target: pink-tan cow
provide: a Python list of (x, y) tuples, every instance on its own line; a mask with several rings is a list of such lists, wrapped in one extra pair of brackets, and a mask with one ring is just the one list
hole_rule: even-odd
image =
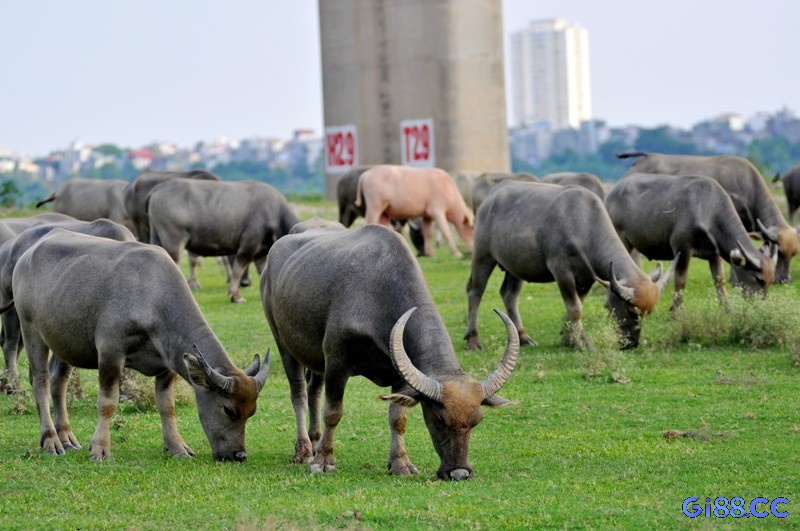
[(390, 226), (390, 219), (403, 220), (422, 217), (425, 256), (434, 256), (431, 245), (432, 237), (432, 222), (435, 222), (444, 236), (453, 254), (458, 257), (462, 256), (456, 245), (448, 222), (453, 223), (466, 247), (471, 253), (474, 228), (474, 215), (471, 209), (467, 207), (453, 179), (443, 170), (435, 168), (416, 168), (387, 165), (378, 165), (363, 173), (358, 182), (355, 206), (360, 206), (363, 201), (366, 205), (365, 223)]

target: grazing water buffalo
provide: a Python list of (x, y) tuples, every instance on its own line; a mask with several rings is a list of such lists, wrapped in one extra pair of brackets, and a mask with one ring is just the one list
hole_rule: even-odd
[(638, 157), (626, 174), (641, 173), (679, 175), (699, 175), (709, 177), (718, 182), (731, 198), (738, 214), (747, 231), (758, 232), (766, 240), (778, 246), (778, 259), (775, 275), (775, 282), (786, 283), (790, 281), (790, 263), (800, 247), (800, 236), (796, 230), (787, 224), (774, 201), (764, 179), (755, 167), (746, 158), (728, 155), (718, 156), (694, 156), (635, 153), (618, 154), (618, 158)]
[(502, 182), (509, 181), (516, 181), (534, 183), (539, 182), (535, 176), (527, 173), (482, 173), (473, 180), (472, 189), (472, 208), (475, 213), (495, 185)]
[(163, 247), (178, 264), (183, 248), (200, 256), (214, 256), (235, 255), (232, 266), (229, 294), (232, 302), (244, 302), (239, 292), (240, 279), (250, 263), (255, 260), (259, 274), (263, 268), (263, 263), (270, 248), (277, 239), (287, 234), (293, 225), (299, 221), (279, 191), (267, 184), (254, 181), (220, 182), (203, 180), (174, 179), (160, 185), (151, 192), (148, 206), (151, 226), (151, 243)]
[(418, 168), (384, 165), (378, 165), (362, 174), (358, 182), (356, 205), (366, 204), (365, 220), (368, 225), (378, 223), (388, 226), (391, 219), (404, 220), (421, 217), (425, 256), (434, 256), (431, 244), (432, 234), (432, 222), (435, 222), (447, 241), (453, 254), (458, 257), (462, 256), (455, 243), (448, 222), (452, 222), (470, 252), (472, 248), (473, 226), (474, 216), (472, 211), (467, 207), (452, 178), (443, 170), (436, 168)]
[(745, 228), (738, 217), (731, 199), (717, 182), (704, 176), (673, 176), (654, 174), (629, 174), (618, 182), (606, 197), (606, 208), (623, 243), (628, 250), (635, 249), (649, 259), (670, 259), (678, 254), (675, 278), (675, 296), (672, 306), (673, 310), (682, 304), (683, 290), (686, 285), (689, 261), (694, 256), (708, 261), (717, 291), (722, 301), (726, 295), (723, 260), (730, 263), (735, 284), (750, 292), (766, 293), (775, 276), (775, 267), (771, 258), (755, 249)]
[(363, 203), (356, 204), (358, 181), (361, 175), (373, 166), (358, 166), (342, 174), (337, 183), (337, 199), (339, 214), (339, 222), (346, 227), (350, 227), (358, 217), (364, 217), (366, 209)]
[(672, 270), (662, 277), (660, 269), (650, 277), (640, 270), (620, 241), (602, 202), (595, 194), (581, 187), (507, 182), (497, 186), (478, 209), (471, 274), (467, 284), (468, 304), (468, 323), (465, 337), (469, 349), (482, 348), (478, 333), (478, 309), (492, 271), (498, 264), (505, 273), (500, 292), (506, 308), (519, 334), (522, 343), (536, 344), (524, 331), (518, 309), (518, 300), (524, 282), (556, 282), (567, 309), (566, 325), (562, 333), (562, 342), (565, 346), (584, 347), (587, 343), (582, 326), (582, 303), (596, 279), (608, 289), (606, 304), (619, 325), (623, 347), (637, 347), (640, 333), (640, 316), (652, 312)]
[[(109, 425), (118, 404), (120, 376), (124, 366), (156, 378), (156, 403), (161, 416), (164, 450), (177, 458), (195, 454), (178, 433), (174, 403), (174, 384), (177, 376), (183, 377), (194, 389), (200, 421), (217, 460), (246, 460), (244, 441), (246, 420), (255, 413), (257, 398), (269, 372), (269, 352), (262, 366), (257, 354), (249, 368), (243, 373), (234, 365), (202, 315), (180, 271), (164, 251), (153, 246), (136, 242), (121, 242), (55, 229), (27, 250), (17, 262), (12, 281), (15, 304), (30, 362), (30, 375), (41, 426), (41, 446), (47, 453), (63, 455), (65, 448), (81, 448), (70, 427), (66, 409), (66, 382), (72, 367), (99, 370), (98, 424), (90, 443), (90, 456), (94, 461), (111, 458)], [(62, 359), (61, 371), (53, 375), (51, 387), (57, 421), (54, 425), (49, 410), (48, 384), (50, 377), (47, 360), (49, 350)]]
[(93, 221), (97, 219), (106, 218), (123, 225), (132, 230), (133, 225), (128, 215), (124, 202), (124, 192), (129, 183), (123, 180), (111, 180), (72, 178), (59, 185), (54, 192), (44, 199), (36, 203), (36, 208), (53, 201), (53, 211), (71, 216), (78, 220)]
[[(35, 226), (24, 231), (11, 240), (0, 246), (0, 305), (4, 305), (13, 300), (13, 289), (12, 284), (13, 272), (17, 262), (23, 253), (43, 237), (58, 228), (73, 232), (107, 238), (119, 241), (136, 241), (130, 230), (121, 225), (106, 219), (101, 219), (91, 222), (73, 220), (54, 223), (47, 223)], [(19, 319), (16, 310), (12, 308), (2, 314), (2, 347), (4, 355), (6, 369), (9, 375), (6, 391), (12, 393), (18, 389), (17, 359), (19, 351), (22, 347)]]
[(777, 174), (774, 181), (781, 180), (783, 185), (788, 205), (788, 218), (791, 225), (795, 225), (796, 221), (797, 210), (800, 209), (800, 164), (796, 164), (785, 173), (783, 175)]
[(558, 172), (546, 175), (542, 177), (541, 182), (551, 184), (556, 184), (564, 186), (569, 185), (574, 185), (583, 187), (595, 193), (601, 200), (605, 198), (605, 189), (603, 183), (600, 178), (593, 174), (584, 172)]
[[(390, 402), (389, 417), (391, 440), (388, 462), (389, 473), (405, 475), (419, 473), (408, 457), (405, 446), (406, 408), (421, 404), (424, 419), (441, 464), (436, 474), (440, 479), (465, 480), (474, 473), (467, 454), (470, 432), (482, 419), (481, 405), (498, 406), (510, 403), (496, 394), (509, 378), (517, 361), (519, 346), (517, 332), (508, 318), (498, 312), (507, 325), (508, 343), (499, 369), (480, 382), (464, 374), (459, 365), (449, 335), (435, 307), (417, 261), (401, 237), (385, 227), (369, 225), (357, 230), (314, 229), (278, 240), (270, 252), (261, 282), (262, 303), (288, 377), (297, 423), (297, 438), (292, 462), (311, 463), (312, 472), (334, 472), (333, 433), (342, 416), (342, 405), (346, 381), (352, 376), (363, 375), (379, 386), (391, 386), (392, 393), (380, 397)], [(324, 431), (320, 431), (318, 404), (323, 379), (325, 392)], [(313, 373), (306, 390), (306, 368)], [(305, 424), (306, 412), (310, 410), (310, 431)]]

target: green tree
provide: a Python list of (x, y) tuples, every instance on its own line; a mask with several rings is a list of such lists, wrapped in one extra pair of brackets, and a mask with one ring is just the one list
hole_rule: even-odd
[(113, 156), (117, 157), (123, 155), (123, 150), (119, 147), (114, 144), (107, 144), (109, 143), (99, 145), (93, 148), (93, 151), (106, 155)]

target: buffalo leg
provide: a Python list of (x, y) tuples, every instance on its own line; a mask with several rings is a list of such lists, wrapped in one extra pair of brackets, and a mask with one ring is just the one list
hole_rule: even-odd
[(320, 403), (322, 392), (324, 388), (324, 381), (322, 375), (307, 371), (307, 388), (309, 419), (309, 427), (308, 436), (312, 443), (316, 443), (321, 437), (322, 432), (321, 428), (320, 407)]
[(500, 289), (500, 293), (509, 317), (517, 328), (519, 335), (521, 345), (528, 345), (537, 346), (537, 342), (530, 337), (525, 331), (521, 321), (518, 306), (519, 296), (523, 286), (523, 281), (506, 272)]
[(55, 414), (55, 427), (59, 438), (65, 450), (76, 449), (81, 449), (81, 446), (78, 442), (70, 426), (67, 409), (67, 389), (70, 376), (73, 371), (73, 367), (55, 356), (51, 356), (49, 365), (51, 397), (53, 401), (53, 407)]
[(405, 444), (405, 432), (407, 420), (406, 415), (406, 407), (395, 403), (390, 403), (388, 416), (391, 438), (389, 457), (387, 465), (390, 474), (403, 475), (413, 475), (418, 474), (418, 468), (410, 461)]
[(674, 311), (681, 307), (683, 302), (683, 293), (688, 280), (688, 269), (691, 256), (691, 251), (687, 250), (682, 250), (675, 269), (674, 276), (674, 287), (675, 291), (670, 311)]
[(103, 353), (103, 349), (99, 346), (99, 362), (98, 423), (90, 442), (90, 459), (96, 461), (112, 459), (110, 433), (111, 420), (119, 404), (119, 390), (122, 368), (120, 360), (124, 360), (124, 356), (119, 356), (109, 353)]
[(447, 242), (452, 254), (457, 258), (463, 257), (455, 242), (450, 225), (444, 213), (445, 212), (437, 212), (433, 217), (439, 229)]
[(202, 289), (198, 279), (197, 274), (197, 270), (201, 265), (201, 256), (191, 252), (189, 252), (188, 255), (189, 271), (189, 275), (188, 282), (191, 289)]
[(709, 265), (713, 281), (714, 281), (717, 296), (721, 305), (725, 306), (728, 301), (728, 296), (726, 286), (726, 281), (724, 275), (724, 261), (720, 256), (716, 256), (709, 261)]
[(5, 361), (5, 365), (8, 375), (8, 380), (4, 386), (0, 385), (0, 389), (4, 388), (6, 393), (11, 394), (19, 390), (18, 362), (18, 356), (22, 346), (22, 340), (20, 330), (19, 318), (15, 310), (11, 309), (2, 315), (2, 347)]
[(556, 280), (567, 311), (565, 326), (562, 332), (562, 346), (581, 349), (586, 347), (588, 343), (583, 327), (582, 320), (582, 310), (583, 298), (579, 295), (573, 277), (558, 277), (557, 275)]
[(423, 218), (421, 223), (422, 227), (423, 248), (424, 256), (433, 258), (434, 254), (432, 246), (433, 234), (433, 229), (432, 220), (428, 218)]
[[(279, 345), (279, 350), (290, 389), (290, 396), (296, 419), (296, 437), (295, 450), (291, 462), (301, 464), (310, 463), (313, 456), (313, 447), (309, 435), (307, 424), (308, 403), (307, 386), (304, 367), (291, 355), (284, 354), (285, 350)], [(317, 379), (322, 378), (317, 375)]]
[(50, 414), (50, 400), (48, 358), (49, 348), (40, 340), (26, 337), (25, 341), (29, 359), (30, 371), (29, 375), (38, 411), (40, 423), (40, 446), (44, 452), (54, 455), (63, 455), (65, 451), (57, 433)]
[(155, 381), (155, 387), (156, 403), (161, 419), (164, 452), (168, 453), (174, 457), (188, 457), (196, 455), (194, 451), (185, 443), (178, 430), (175, 413), (174, 390), (174, 385), (177, 374), (171, 371), (166, 371), (156, 376)]
[(491, 255), (487, 254), (474, 253), (472, 259), (471, 274), (467, 283), (466, 289), (468, 297), (468, 318), (467, 329), (464, 338), (467, 342), (467, 348), (470, 350), (475, 350), (483, 348), (479, 338), (478, 327), (478, 310), (490, 276), (497, 263)]
[(248, 267), (251, 260), (238, 254), (232, 264), (231, 273), (231, 277), (229, 287), (229, 296), (232, 302), (236, 303), (245, 302), (245, 298), (240, 295), (240, 283), (243, 273)]
[(325, 472), (332, 472), (336, 471), (334, 456), (334, 432), (343, 415), (343, 400), (346, 378), (339, 375), (346, 369), (341, 367), (336, 368), (327, 365), (324, 384), (325, 390), (325, 403), (323, 416), (324, 424), (324, 430), (320, 439), (316, 444), (314, 457), (309, 468), (312, 473)]

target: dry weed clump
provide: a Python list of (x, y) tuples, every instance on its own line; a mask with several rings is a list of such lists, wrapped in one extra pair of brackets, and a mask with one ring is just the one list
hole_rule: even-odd
[[(155, 378), (145, 376), (135, 371), (126, 369), (123, 373), (123, 377), (121, 387), (121, 400), (137, 409), (141, 411), (154, 411), (156, 408), (155, 391)], [(178, 378), (175, 387), (175, 400), (176, 404), (190, 404), (194, 402), (194, 397), (191, 388), (182, 379)]]
[(737, 291), (732, 292), (726, 304), (720, 304), (715, 297), (707, 297), (688, 302), (673, 314), (673, 323), (664, 339), (667, 348), (683, 344), (697, 344), (701, 346), (737, 346), (749, 349), (778, 348), (788, 350), (794, 362), (800, 364), (800, 314), (796, 310), (796, 302), (789, 293), (773, 288), (768, 298), (748, 297)]
[(586, 348), (581, 351), (578, 358), (583, 368), (584, 377), (590, 380), (612, 383), (629, 384), (631, 380), (627, 373), (628, 357), (620, 348), (620, 341), (617, 328), (609, 319), (601, 322), (594, 322), (587, 330), (587, 335), (590, 339)]

